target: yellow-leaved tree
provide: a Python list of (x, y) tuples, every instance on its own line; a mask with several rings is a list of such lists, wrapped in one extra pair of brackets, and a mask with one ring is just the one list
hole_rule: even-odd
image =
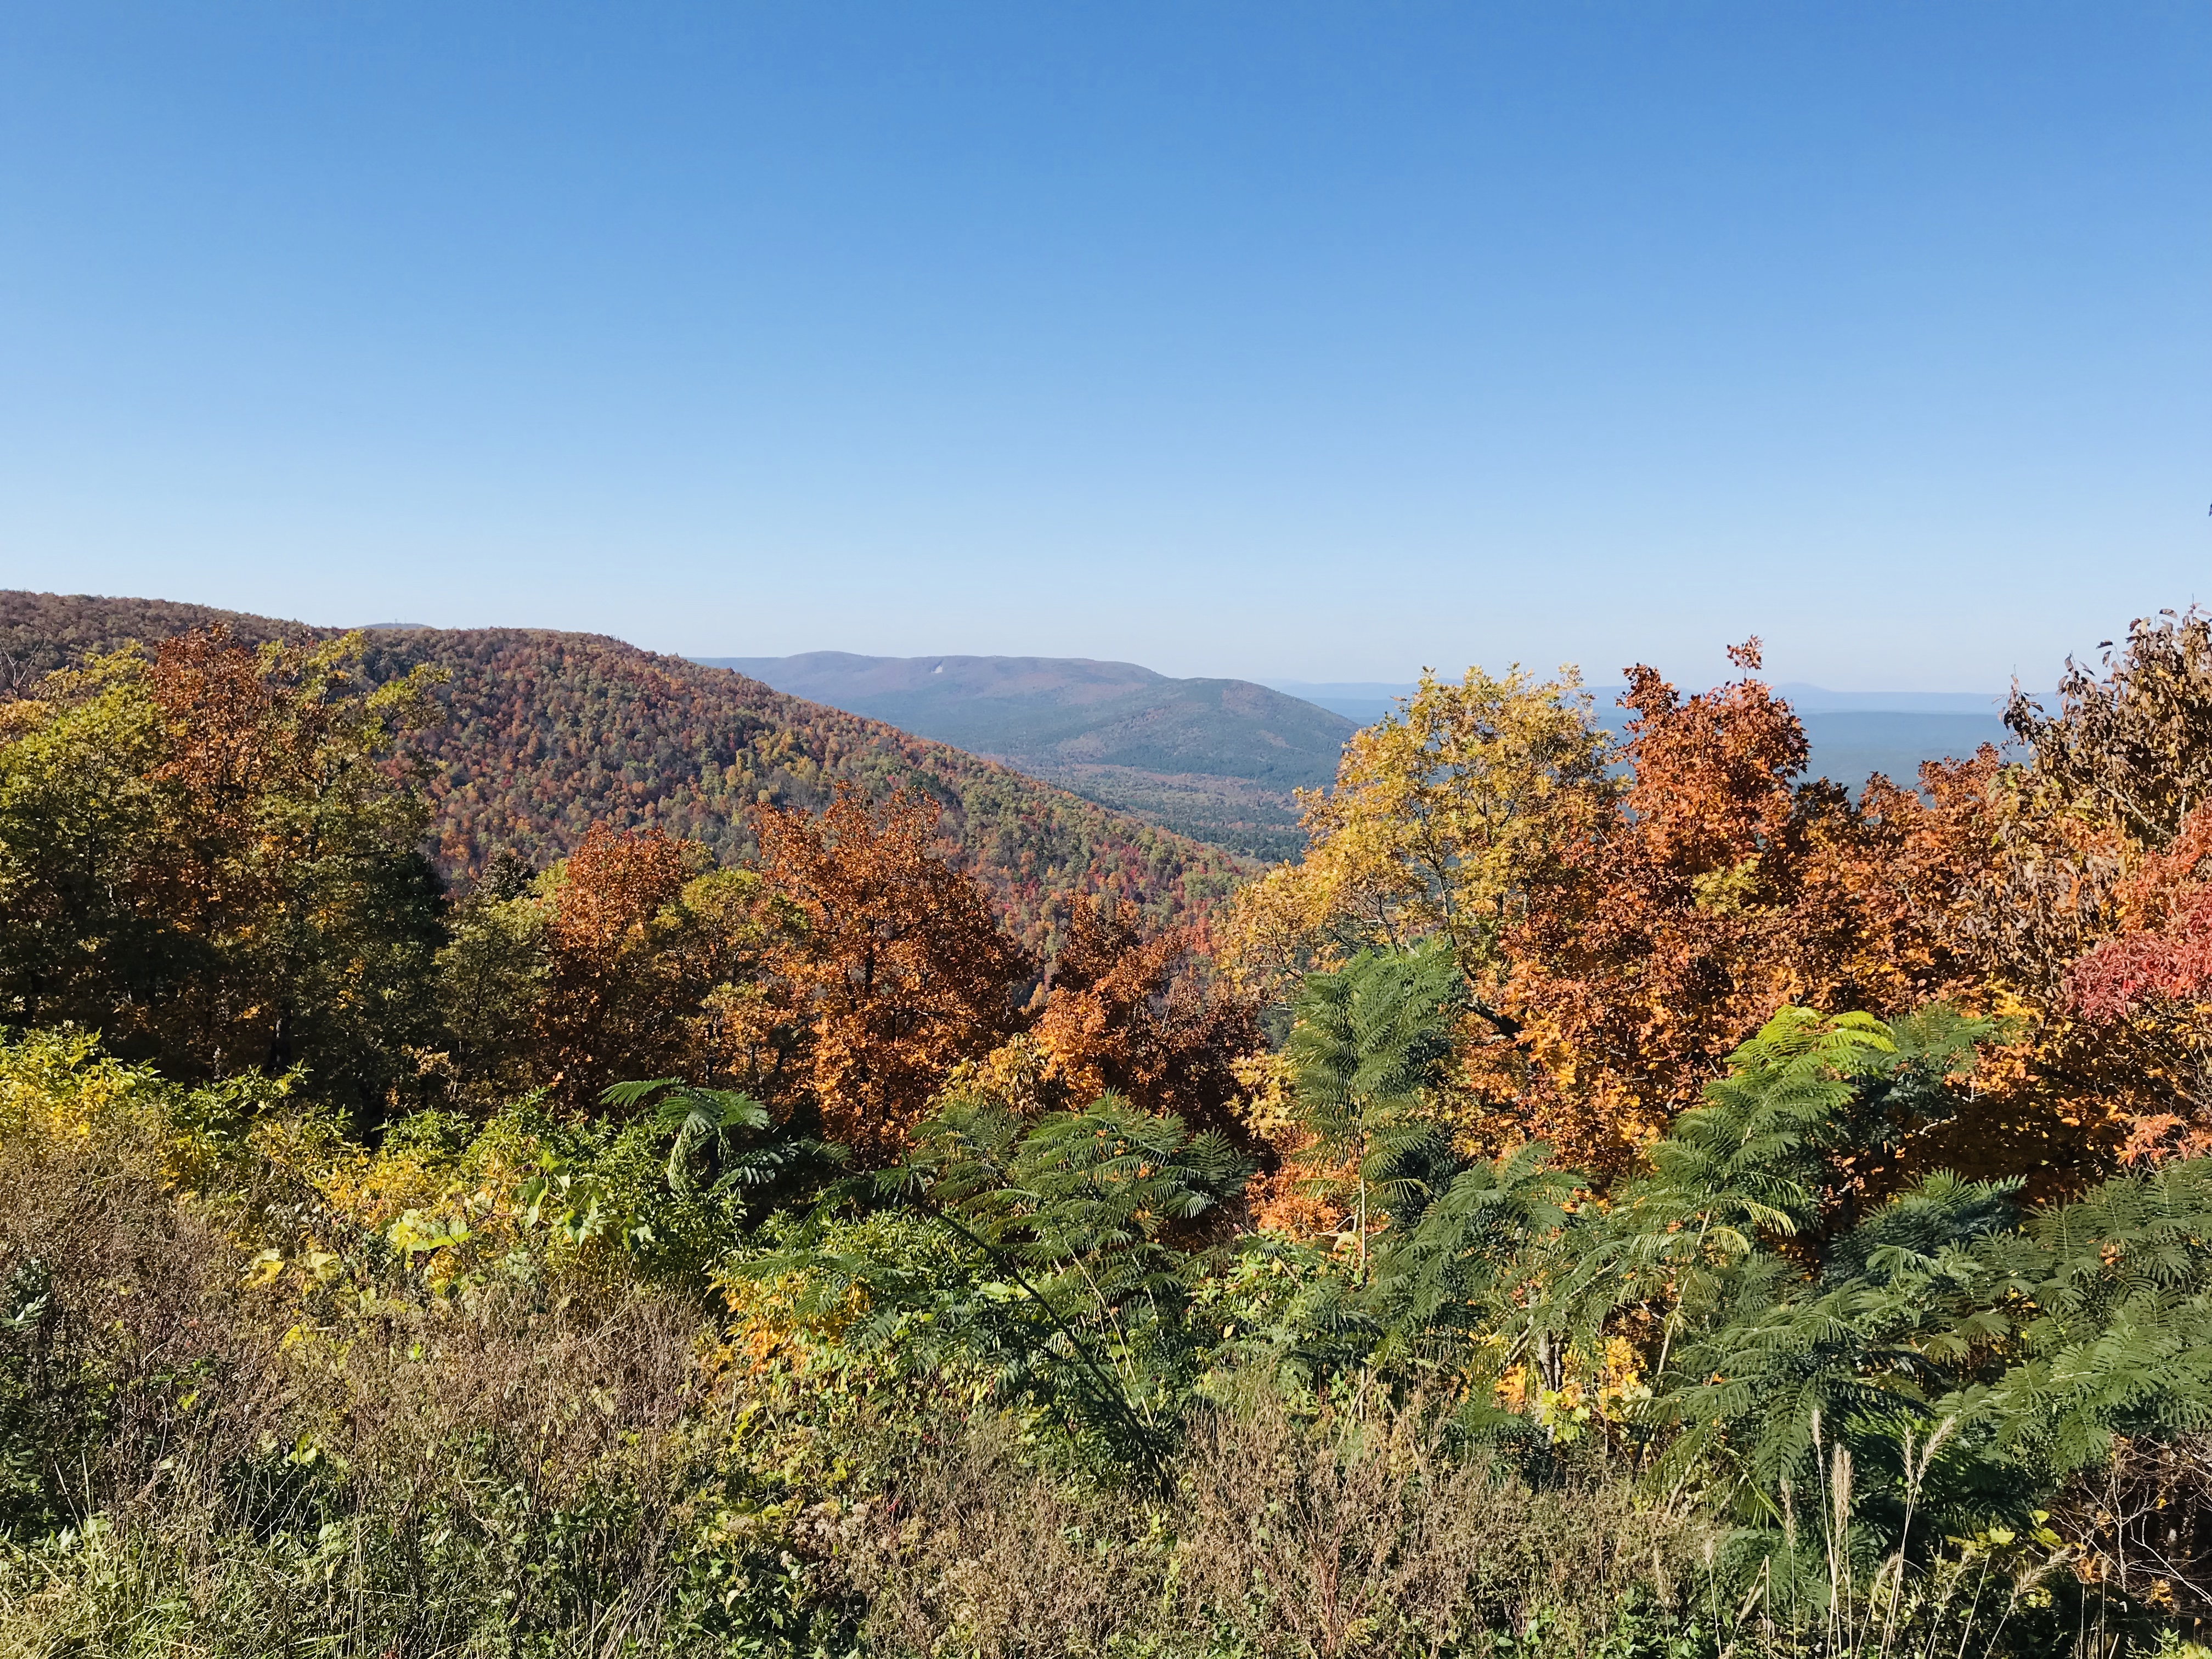
[(1482, 1017), (1506, 1029), (1512, 1024), (1497, 1000), (1504, 978), (1504, 937), (1525, 915), (1528, 894), (1557, 866), (1564, 849), (1594, 833), (1609, 817), (1620, 787), (1607, 770), (1612, 750), (1574, 668), (1543, 681), (1517, 666), (1499, 678), (1473, 667), (1455, 684), (1427, 672), (1398, 712), (1355, 734), (1346, 748), (1334, 791), (1300, 793), (1311, 848), (1303, 863), (1279, 866), (1237, 895), (1216, 931), (1223, 960), (1248, 986), (1273, 998), (1285, 995), (1300, 974), (1335, 965), (1361, 948), (1401, 945), (1436, 934), (1447, 938)]

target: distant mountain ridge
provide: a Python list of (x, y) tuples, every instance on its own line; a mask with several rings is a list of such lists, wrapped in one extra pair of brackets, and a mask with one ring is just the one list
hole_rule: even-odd
[(949, 655), (897, 659), (818, 651), (786, 658), (701, 658), (694, 660), (745, 674), (780, 690), (887, 722), (908, 732), (1004, 761), (1100, 801), (1245, 853), (1273, 858), (1295, 857), (1303, 847), (1292, 790), (1332, 783), (1342, 746), (1358, 724), (1339, 714), (1249, 681), (1222, 678), (1174, 678), (1131, 663), (1077, 659)]
[[(1071, 894), (1106, 891), (1132, 898), (1157, 922), (1195, 919), (1249, 869), (1232, 856), (960, 750), (854, 714), (781, 694), (755, 680), (593, 635), (514, 629), (446, 630), (405, 628), (367, 632), (367, 668), (380, 681), (428, 662), (451, 677), (436, 692), (447, 718), (407, 745), (424, 768), (441, 864), (463, 875), (509, 848), (543, 863), (571, 849), (594, 820), (624, 828), (654, 825), (705, 843), (726, 859), (750, 848), (745, 808), (761, 802), (819, 807), (843, 781), (878, 799), (904, 785), (939, 802), (946, 850), (983, 881), (1027, 943), (1041, 944), (1054, 906)], [(347, 630), (165, 601), (0, 591), (0, 692), (27, 690), (40, 674), (133, 641), (150, 642), (219, 622), (243, 642), (333, 637)]]
[(1206, 773), (1271, 783), (1322, 784), (1333, 780), (1338, 752), (1357, 726), (1341, 715), (1251, 682), (1223, 678), (1172, 678), (1134, 664), (1079, 659), (959, 656), (890, 658), (818, 651), (786, 658), (702, 658), (695, 660), (743, 673), (789, 694), (830, 703), (975, 752), (1005, 753), (1167, 773)]
[[(899, 658), (817, 651), (785, 658), (702, 658), (695, 660), (744, 673), (781, 690), (1001, 760), (1100, 802), (1194, 837), (1266, 860), (1296, 859), (1304, 850), (1294, 790), (1329, 786), (1345, 740), (1358, 727), (1383, 719), (1418, 688), (1413, 684), (1175, 679), (1135, 664), (1083, 659), (949, 655)], [(1801, 716), (1812, 750), (1808, 775), (1826, 775), (1855, 790), (1875, 771), (1910, 785), (1923, 761), (1972, 755), (1982, 744), (2007, 744), (1997, 693), (1836, 692), (1802, 683), (1777, 686)], [(1625, 686), (1590, 687), (1595, 719), (1617, 734), (1628, 717), (1616, 702)]]

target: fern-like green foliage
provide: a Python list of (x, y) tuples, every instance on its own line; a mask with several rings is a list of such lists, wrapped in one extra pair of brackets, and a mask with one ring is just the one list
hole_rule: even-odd
[(1193, 1320), (1194, 1287), (1226, 1257), (1216, 1228), (1249, 1178), (1251, 1166), (1219, 1133), (1193, 1133), (1179, 1116), (1147, 1115), (1110, 1094), (1084, 1109), (1030, 1121), (997, 1107), (956, 1101), (917, 1131), (915, 1150), (906, 1164), (845, 1188), (843, 1195), (906, 1209), (934, 1223), (951, 1244), (960, 1271), (915, 1273), (904, 1263), (838, 1247), (845, 1233), (825, 1214), (781, 1252), (742, 1268), (754, 1277), (800, 1272), (812, 1302), (831, 1308), (857, 1291), (869, 1307), (866, 1340), (932, 1363), (978, 1370), (1003, 1397), (1025, 1400), (1109, 1467), (1156, 1472), (1178, 1416), (1213, 1346), (1213, 1332)]
[(1961, 1391), (2002, 1370), (2013, 1338), (2002, 1280), (1985, 1247), (2017, 1225), (2006, 1189), (1938, 1174), (1895, 1196), (1850, 1232), (1821, 1272), (1778, 1251), (1758, 1249), (1715, 1278), (1677, 1348), (1677, 1361), (1652, 1412), (1653, 1423), (1674, 1430), (1666, 1460), (1678, 1475), (1695, 1473), (1717, 1504), (1758, 1528), (1788, 1530), (1792, 1497), (1831, 1507), (1838, 1448), (1853, 1470), (1848, 1514), (1867, 1548), (1888, 1551), (1898, 1544), (1908, 1503), (1939, 1528), (1972, 1532), (1996, 1516), (2021, 1522), (2032, 1491), (1981, 1418), (1961, 1404)]
[(2100, 1461), (2115, 1433), (2156, 1440), (2212, 1426), (2212, 1160), (2197, 1159), (2110, 1180), (2076, 1202), (2044, 1211), (2030, 1219), (2023, 1235), (1997, 1242), (1988, 1253), (2020, 1322), (2024, 1358), (1972, 1404), (1995, 1423), (2014, 1455), (2053, 1474)]
[(1708, 1297), (1727, 1294), (1723, 1276), (1764, 1248), (1790, 1243), (1799, 1259), (1825, 1260), (1856, 1221), (1869, 1176), (1879, 1175), (1916, 1133), (1954, 1115), (1958, 1103), (1947, 1080), (1994, 1029), (1939, 1005), (1892, 1026), (1861, 1012), (1827, 1018), (1813, 1010), (1785, 1006), (1729, 1058), (1728, 1074), (1707, 1087), (1705, 1104), (1680, 1116), (1650, 1151), (1650, 1177), (1626, 1188), (1564, 1295), (1580, 1305), (1596, 1297), (1606, 1309), (1658, 1296), (1672, 1303), (1669, 1334)]
[[(1364, 1246), (1366, 1226), (1376, 1218), (1409, 1225), (1458, 1167), (1427, 1102), (1451, 1054), (1453, 1027), (1467, 1000), (1465, 982), (1443, 940), (1430, 940), (1409, 951), (1364, 951), (1337, 972), (1310, 975), (1295, 1006), (1296, 1022), (1287, 1046), (1300, 1123), (1315, 1138), (1311, 1158), (1322, 1169), (1321, 1182), (1343, 1190)], [(1348, 1164), (1349, 1176), (1335, 1173)]]
[(1829, 1021), (1810, 1010), (1792, 1007), (1779, 1011), (1759, 1033), (1730, 1056), (1728, 1075), (1706, 1090), (1707, 1103), (1682, 1115), (1651, 1152), (1654, 1181), (1638, 1195), (1647, 1208), (1699, 1224), (1692, 1249), (1712, 1247), (1732, 1257), (1749, 1254), (1760, 1233), (1792, 1236), (1814, 1221), (1821, 1194), (1821, 1151), (1844, 1136), (1859, 1083), (1895, 1060), (1897, 1048), (1886, 1026), (1869, 1014), (1846, 1014)]
[[(673, 1078), (616, 1083), (601, 1092), (601, 1103), (618, 1111), (631, 1112), (660, 1095), (652, 1120), (670, 1136), (665, 1176), (671, 1188), (680, 1193), (764, 1184), (794, 1153), (792, 1146), (744, 1146), (741, 1132), (769, 1130), (773, 1123), (768, 1109), (745, 1093), (692, 1086)], [(709, 1178), (702, 1182), (695, 1165), (704, 1161)]]
[(1784, 1009), (1730, 1058), (1729, 1074), (1652, 1149), (1652, 1175), (1613, 1210), (1573, 1291), (1604, 1308), (1635, 1299), (1662, 1308), (1662, 1340), (1646, 1423), (1672, 1481), (1691, 1481), (1775, 1547), (1881, 1552), (1900, 1547), (1911, 1506), (1933, 1528), (2021, 1511), (2027, 1489), (1984, 1430), (1954, 1403), (1959, 1389), (2001, 1369), (2012, 1331), (1989, 1245), (2017, 1229), (2013, 1188), (1931, 1174), (1869, 1206), (1865, 1185), (1923, 1129), (1952, 1115), (1958, 1103), (1948, 1080), (1991, 1028), (1940, 1007), (1892, 1026), (1864, 1015)]
[[(1640, 1357), (1641, 1386), (1619, 1394), (1608, 1436), (1631, 1450), (1657, 1497), (1688, 1496), (1733, 1524), (1730, 1572), (1803, 1610), (1891, 1575), (1926, 1571), (1947, 1543), (2001, 1525), (2028, 1537), (2061, 1481), (2109, 1455), (2115, 1435), (2149, 1442), (2212, 1427), (2212, 1160), (2118, 1175), (2075, 1201), (2023, 1214), (2016, 1184), (1902, 1171), (1920, 1133), (1957, 1111), (1954, 1081), (1990, 1027), (1939, 1007), (1894, 1023), (1786, 1008), (1732, 1057), (1727, 1074), (1653, 1146), (1644, 1177), (1601, 1192), (1534, 1143), (1479, 1160), (1455, 1151), (1432, 1092), (1459, 990), (1448, 964), (1421, 954), (1368, 957), (1309, 984), (1293, 1049), (1302, 1110), (1372, 1187), (1369, 1258), (1265, 1235), (1228, 1237), (1248, 1170), (1228, 1144), (1113, 1098), (1037, 1120), (957, 1102), (922, 1129), (906, 1165), (844, 1183), (845, 1204), (736, 1269), (800, 1285), (804, 1304), (831, 1322), (860, 1316), (843, 1340), (884, 1374), (963, 1377), (1031, 1411), (1038, 1430), (1102, 1472), (1158, 1476), (1196, 1398), (1258, 1364), (1318, 1395), (1353, 1378), (1455, 1394), (1461, 1430), (1556, 1459), (1565, 1379), (1596, 1375), (1626, 1336)], [(750, 1103), (658, 1082), (623, 1094), (667, 1163), (667, 1190), (722, 1186), (763, 1143)]]
[[(1997, 1522), (2029, 1528), (2035, 1503), (2069, 1473), (2106, 1457), (2115, 1435), (2155, 1440), (2212, 1427), (2212, 1163), (2196, 1161), (2113, 1177), (2078, 1200), (2021, 1216), (2015, 1182), (1982, 1183), (1935, 1171), (1869, 1205), (1865, 1178), (1956, 1107), (1948, 1079), (1990, 1028), (1938, 1007), (1897, 1025), (1787, 1010), (1733, 1059), (1729, 1075), (1653, 1150), (1653, 1177), (1607, 1216), (1583, 1260), (1618, 1270), (1617, 1285), (1663, 1297), (1668, 1343), (1644, 1423), (1669, 1485), (1699, 1489), (1746, 1526), (1745, 1540), (1777, 1574), (1801, 1573), (1817, 1557), (1832, 1583), (1841, 1560), (1863, 1571)], [(1588, 1267), (1576, 1289), (1599, 1304), (1622, 1305)]]
[(1547, 1331), (1548, 1287), (1565, 1270), (1571, 1252), (1587, 1242), (1587, 1230), (1569, 1206), (1579, 1177), (1549, 1164), (1550, 1148), (1533, 1142), (1461, 1170), (1411, 1226), (1383, 1235), (1377, 1251), (1369, 1301), (1387, 1334), (1377, 1355), (1463, 1367), (1477, 1345), (1484, 1349), (1485, 1368), (1493, 1374), (1521, 1362), (1534, 1339)]

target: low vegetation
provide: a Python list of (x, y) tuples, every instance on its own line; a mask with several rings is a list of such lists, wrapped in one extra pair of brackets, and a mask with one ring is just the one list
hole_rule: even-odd
[(1309, 854), (1241, 890), (1211, 933), (1162, 931), (1133, 904), (1064, 904), (1038, 952), (942, 848), (927, 801), (835, 793), (818, 812), (756, 801), (740, 857), (653, 828), (593, 826), (547, 870), (504, 860), (451, 892), (422, 849), (430, 809), (402, 745), (439, 714), (434, 673), (368, 674), (352, 641), (243, 646), (217, 631), (78, 662), (0, 707), (0, 1650), (28, 1653), (1443, 1656), (2176, 1655), (2195, 1650), (2212, 1578), (2212, 1115), (2204, 1109), (2212, 634), (2195, 616), (2145, 623), (2114, 658), (2011, 716), (2029, 758), (1983, 755), (1857, 794), (1796, 782), (1803, 733), (1755, 675), (1691, 697), (1637, 670), (1625, 744), (1596, 730), (1571, 684), (1469, 673), (1362, 736), (1309, 815)]

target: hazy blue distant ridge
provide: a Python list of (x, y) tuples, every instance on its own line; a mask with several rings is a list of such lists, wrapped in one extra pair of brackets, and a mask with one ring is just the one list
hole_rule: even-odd
[(786, 693), (830, 704), (979, 753), (1237, 778), (1289, 787), (1324, 783), (1334, 778), (1337, 755), (1355, 724), (1343, 716), (1251, 682), (1222, 678), (1173, 679), (1133, 664), (1078, 659), (961, 656), (886, 658), (818, 651), (786, 658), (700, 658), (703, 665), (734, 669)]
[[(1304, 847), (1292, 790), (1329, 785), (1344, 742), (1357, 727), (1382, 719), (1417, 688), (1410, 683), (1324, 683), (1170, 678), (1131, 662), (1036, 657), (936, 656), (895, 658), (818, 651), (782, 658), (697, 658), (698, 662), (744, 673), (781, 691), (889, 723), (921, 736), (985, 755), (1179, 832), (1262, 858), (1295, 857)], [(1911, 785), (1923, 761), (1969, 756), (1984, 743), (2004, 744), (2001, 693), (1842, 692), (1788, 683), (1777, 687), (1801, 714), (1812, 749), (1808, 775), (1825, 775), (1855, 789), (1875, 771)], [(1617, 685), (1590, 688), (1595, 717), (1616, 732), (1626, 719)]]
[(1328, 785), (1354, 720), (1248, 680), (1169, 678), (1134, 664), (1077, 659), (958, 656), (887, 658), (819, 651), (786, 658), (696, 658), (697, 662), (740, 672), (783, 692), (884, 721), (915, 734), (993, 757), (1149, 821), (1256, 857), (1292, 857), (1304, 848), (1292, 790)]

